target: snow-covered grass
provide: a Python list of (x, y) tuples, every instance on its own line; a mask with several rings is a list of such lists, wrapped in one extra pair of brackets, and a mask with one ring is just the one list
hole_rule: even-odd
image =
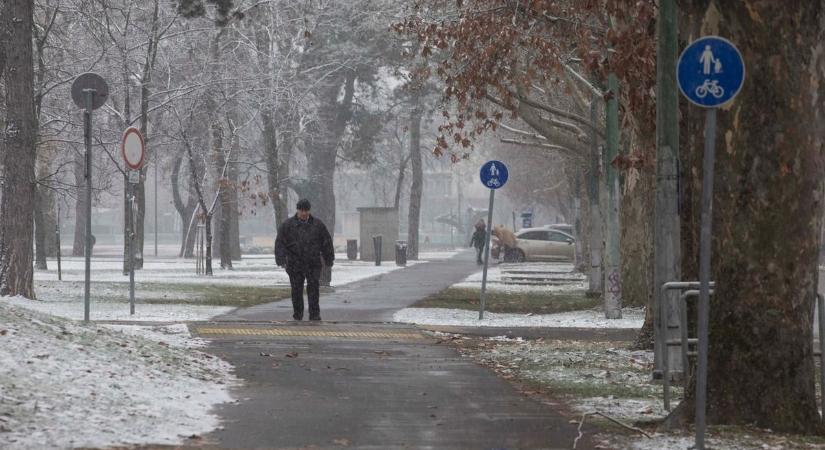
[[(523, 264), (504, 264), (492, 265), (488, 268), (487, 283), (487, 289), (492, 292), (517, 293), (543, 293), (584, 292), (587, 288), (587, 281), (585, 275), (575, 270), (572, 264), (566, 263), (527, 263)], [(456, 285), (452, 288), (476, 289), (480, 290), (484, 271), (480, 270)]]
[(477, 311), (458, 309), (428, 308), (406, 308), (394, 314), (394, 322), (424, 325), (455, 326), (514, 327), (546, 327), (577, 328), (641, 328), (644, 320), (644, 309), (624, 308), (622, 319), (606, 319), (603, 312), (598, 310), (588, 310), (542, 315), (494, 313), (485, 312), (484, 319), (479, 320)]
[[(238, 306), (249, 306), (288, 297), (289, 279), (284, 270), (275, 266), (273, 257), (269, 255), (252, 255), (234, 264), (234, 270), (225, 270), (215, 267), (213, 276), (195, 275), (194, 260), (174, 259), (147, 259), (142, 270), (136, 271), (136, 315), (129, 315), (128, 294), (128, 277), (122, 274), (122, 261), (117, 258), (95, 258), (92, 262), (90, 314), (92, 320), (118, 320), (174, 322), (204, 320), (227, 313)], [(10, 300), (16, 304), (66, 318), (83, 319), (84, 273), (84, 259), (71, 257), (62, 261), (62, 281), (58, 281), (56, 261), (49, 260), (49, 271), (35, 271), (35, 292), (39, 301)], [(345, 255), (338, 255), (332, 274), (332, 286), (339, 286), (400, 269), (392, 263), (376, 266), (371, 262), (347, 261)]]
[[(213, 276), (195, 275), (195, 260), (174, 258), (164, 259), (147, 259), (142, 270), (136, 271), (135, 278), (137, 283), (145, 283), (162, 284), (166, 283), (183, 284), (237, 285), (248, 286), (289, 286), (289, 278), (283, 268), (277, 268), (272, 255), (245, 255), (242, 260), (233, 263), (233, 270), (221, 270), (218, 261), (213, 261)], [(345, 255), (338, 254), (332, 273), (332, 286), (338, 286), (392, 271), (400, 268), (392, 264), (385, 264), (378, 266), (366, 261), (347, 261)], [(123, 275), (123, 264), (121, 258), (94, 258), (91, 265), (92, 282), (129, 283), (128, 276)], [(62, 265), (63, 281), (83, 281), (85, 274), (84, 259), (79, 257), (63, 258)], [(58, 281), (56, 260), (49, 260), (49, 271), (38, 271), (35, 275), (36, 281)]]
[(5, 298), (0, 300), (0, 448), (13, 449), (96, 447), (135, 444), (178, 444), (186, 437), (209, 432), (219, 425), (218, 418), (209, 412), (214, 405), (231, 401), (229, 385), (235, 382), (229, 365), (214, 357), (190, 348), (199, 343), (188, 338), (188, 331), (183, 326), (131, 329), (126, 333), (103, 326), (85, 325), (43, 314), (12, 304)]

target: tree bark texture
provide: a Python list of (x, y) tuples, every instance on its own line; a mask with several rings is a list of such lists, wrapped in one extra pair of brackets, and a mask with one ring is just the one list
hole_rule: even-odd
[(240, 160), (241, 153), (240, 138), (237, 128), (233, 125), (231, 146), (231, 152), (228, 169), (228, 177), (229, 183), (226, 194), (227, 200), (225, 210), (228, 216), (228, 228), (227, 232), (228, 240), (228, 248), (230, 260), (230, 268), (232, 260), (237, 261), (241, 260), (240, 235), (240, 205), (238, 189), (239, 183), (239, 174), (237, 162)]
[(26, 0), (7, 0), (3, 20), (7, 32), (6, 53), (5, 97), (7, 109), (3, 163), (5, 177), (0, 208), (0, 237), (2, 252), (0, 268), (5, 278), (0, 286), (0, 294), (14, 296), (19, 295), (29, 298), (35, 298), (33, 286), (33, 218), (35, 198), (35, 161), (36, 157), (34, 120), (33, 55), (32, 38), (33, 16), (33, 2)]
[[(825, 121), (822, 100), (825, 95), (825, 1), (795, 2), (793, 9), (783, 2), (727, 1), (718, 8), (713, 4), (693, 18), (701, 24), (701, 34), (718, 34), (727, 37), (739, 47), (747, 67), (747, 78), (739, 97), (719, 111), (714, 202), (712, 278), (716, 281), (715, 295), (710, 298), (708, 377), (708, 422), (714, 424), (750, 424), (778, 431), (809, 432), (821, 429), (815, 394), (812, 324), (818, 274), (817, 263), (822, 216), (823, 128)], [(689, 242), (698, 244), (699, 219), (697, 179), (701, 171), (686, 173), (693, 204), (681, 211)], [(702, 158), (702, 135), (687, 138), (689, 161)], [(695, 275), (696, 246), (691, 243), (684, 255), (685, 276)], [(692, 418), (694, 392), (689, 390), (682, 413)], [(688, 107), (689, 128), (702, 127), (694, 107)]]
[(409, 154), (412, 171), (412, 181), (410, 191), (408, 222), (408, 242), (407, 259), (416, 261), (419, 257), (419, 238), (421, 210), (421, 202), (423, 191), (423, 173), (420, 137), (421, 133), (422, 112), (419, 92), (415, 91), (411, 94), (410, 105), (410, 127)]
[(170, 176), (174, 206), (180, 217), (181, 223), (181, 245), (178, 257), (190, 258), (194, 257), (194, 248), (195, 242), (197, 221), (193, 221), (192, 218), (197, 205), (196, 194), (193, 187), (196, 181), (191, 179), (187, 184), (188, 196), (185, 204), (182, 198), (180, 182), (181, 178), (180, 174), (184, 159), (183, 154), (179, 154), (174, 160), (173, 169)]
[(327, 105), (318, 113), (324, 128), (321, 132), (315, 147), (307, 150), (308, 188), (307, 195), (312, 205), (312, 213), (326, 224), (331, 235), (334, 235), (336, 210), (335, 206), (334, 179), (339, 143), (345, 132), (348, 123), (352, 116), (353, 101), (355, 90), (356, 72), (349, 70), (344, 73), (341, 81), (343, 85), (343, 100), (337, 101), (342, 87), (340, 83), (334, 83), (326, 89), (325, 96)]
[(267, 180), (270, 200), (272, 204), (275, 221), (273, 228), (273, 232), (277, 231), (277, 227), (287, 219), (289, 212), (287, 201), (288, 195), (286, 180), (289, 172), (289, 146), (286, 140), (282, 140), (279, 146), (277, 130), (271, 112), (261, 114), (261, 119), (263, 123), (263, 130), (262, 134), (267, 168)]

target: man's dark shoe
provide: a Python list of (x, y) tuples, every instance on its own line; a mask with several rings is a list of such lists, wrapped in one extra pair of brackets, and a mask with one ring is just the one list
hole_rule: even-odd
[(301, 321), (303, 319), (303, 315), (301, 314), (294, 313), (293, 315), (293, 319), (297, 321)]
[(321, 315), (316, 315), (318, 316), (310, 316), (309, 320), (312, 321), (320, 321), (322, 320), (320, 316)]

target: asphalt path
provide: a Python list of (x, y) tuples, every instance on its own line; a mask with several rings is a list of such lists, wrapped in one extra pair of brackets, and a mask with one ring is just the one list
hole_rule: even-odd
[[(235, 311), (212, 323), (193, 326), (193, 332), (211, 339), (209, 351), (233, 364), (243, 383), (232, 391), (238, 402), (222, 406), (216, 411), (223, 420), (222, 428), (203, 438), (203, 445), (222, 448), (334, 448), (385, 449), (402, 448), (463, 449), (569, 449), (578, 433), (561, 405), (539, 401), (524, 394), (486, 368), (460, 356), (454, 348), (409, 325), (387, 323), (394, 312), (447, 287), (478, 270), (469, 251), (449, 260), (423, 263), (336, 289), (334, 293), (321, 294), (322, 323), (287, 321), (291, 314), (291, 303), (283, 301)], [(592, 448), (586, 436), (577, 448)]]

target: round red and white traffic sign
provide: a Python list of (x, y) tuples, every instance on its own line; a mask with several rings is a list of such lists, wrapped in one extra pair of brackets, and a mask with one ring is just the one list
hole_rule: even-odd
[(124, 132), (122, 140), (121, 150), (124, 161), (128, 168), (134, 170), (140, 170), (144, 164), (145, 158), (145, 150), (144, 139), (138, 128), (130, 127)]

